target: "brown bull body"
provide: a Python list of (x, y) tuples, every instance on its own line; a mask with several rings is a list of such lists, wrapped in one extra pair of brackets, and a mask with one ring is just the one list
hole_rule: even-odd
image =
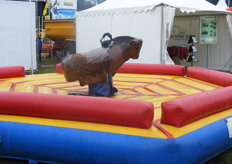
[(84, 53), (80, 53), (71, 55), (65, 57), (61, 64), (66, 80), (69, 82), (78, 80), (81, 86), (88, 84), (94, 84), (107, 81), (107, 73), (115, 73), (119, 69), (122, 64), (131, 58), (136, 60), (139, 56), (139, 54), (142, 44), (142, 40), (130, 37), (129, 42), (127, 39), (124, 43), (122, 37), (119, 42), (115, 37), (115, 42), (112, 47), (102, 48), (95, 49)]

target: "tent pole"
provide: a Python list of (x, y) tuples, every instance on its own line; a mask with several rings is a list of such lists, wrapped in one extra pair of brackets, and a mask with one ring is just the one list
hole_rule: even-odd
[(30, 3), (29, 7), (30, 5), (29, 10), (30, 14), (29, 12), (30, 18), (30, 43), (31, 47), (30, 45), (31, 49), (31, 74), (33, 75), (34, 74), (33, 69), (34, 65), (33, 67), (33, 56), (32, 43), (32, 39), (33, 41), (32, 36), (32, 24), (31, 26), (32, 20), (31, 7), (32, 5), (31, 0), (29, 0), (29, 5)]
[(209, 44), (207, 44), (207, 53), (206, 64), (206, 68), (208, 68), (208, 64), (209, 52), (208, 54), (209, 50)]
[(161, 42), (160, 55), (160, 64), (164, 64), (162, 59), (163, 51), (163, 16), (164, 18), (163, 11), (163, 4), (159, 5), (161, 6), (161, 36), (159, 37), (161, 37), (160, 41), (161, 39), (160, 44)]
[(43, 15), (41, 15), (41, 32), (42, 36), (41, 35), (42, 42), (43, 44), (44, 40), (42, 37), (43, 36), (44, 36), (43, 32), (45, 32), (43, 30), (44, 26), (43, 28), (43, 23), (44, 19), (43, 21)]
[(36, 33), (36, 62), (38, 67), (40, 63), (39, 62), (40, 55), (39, 52), (39, 45), (40, 33), (40, 29), (38, 21), (38, 1), (36, 0), (35, 4), (36, 6), (36, 13), (35, 11), (36, 15), (35, 14), (36, 18), (36, 23), (35, 21), (36, 25), (36, 30), (37, 28)]

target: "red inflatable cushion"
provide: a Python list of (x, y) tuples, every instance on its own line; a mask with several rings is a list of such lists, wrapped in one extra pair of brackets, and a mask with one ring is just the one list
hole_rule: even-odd
[(162, 114), (161, 119), (161, 123), (169, 124), (175, 126), (180, 127), (209, 115), (231, 108), (232, 108), (232, 87), (227, 87), (215, 90), (201, 93), (175, 99), (164, 102), (161, 104)]
[(184, 76), (185, 74), (185, 67), (181, 65), (173, 65), (155, 64), (147, 64), (129, 63), (124, 63), (117, 72), (120, 73), (129, 73), (146, 74), (152, 74), (163, 75), (167, 75)]
[(148, 102), (131, 100), (125, 100), (108, 98), (88, 97), (82, 96), (60, 95), (38, 94), (26, 93), (22, 93), (0, 92), (0, 102), (1, 106), (0, 110), (0, 114), (15, 115), (36, 117), (58, 119), (77, 121), (81, 121), (97, 123), (101, 123), (142, 128), (149, 128), (152, 124), (154, 113), (153, 104)]
[(227, 73), (223, 72), (216, 71), (198, 67), (188, 67), (187, 72), (187, 76), (193, 78), (201, 80), (207, 82), (222, 86), (226, 87), (227, 86), (232, 86), (232, 74)]
[(4, 67), (0, 67), (0, 78), (6, 78), (21, 77), (25, 77), (25, 71), (23, 66), (8, 66)]
[(63, 69), (62, 71), (61, 63), (57, 63), (59, 64), (56, 64), (56, 72), (62, 74), (63, 74)]

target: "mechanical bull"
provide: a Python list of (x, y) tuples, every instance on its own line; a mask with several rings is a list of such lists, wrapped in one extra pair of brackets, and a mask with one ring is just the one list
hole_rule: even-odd
[(107, 45), (105, 45), (100, 48), (92, 50), (87, 52), (70, 55), (66, 56), (63, 60), (61, 64), (64, 75), (67, 81), (69, 82), (78, 80), (81, 86), (88, 84), (94, 84), (107, 81), (107, 74), (112, 73), (110, 74), (116, 73), (120, 66), (124, 63), (131, 58), (136, 60), (139, 56), (140, 50), (142, 46), (142, 41), (143, 40), (128, 36), (120, 36), (115, 38), (108, 41)]

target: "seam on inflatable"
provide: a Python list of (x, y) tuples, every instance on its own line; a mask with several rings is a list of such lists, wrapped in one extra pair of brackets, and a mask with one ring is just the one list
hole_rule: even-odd
[[(158, 82), (158, 83), (155, 84), (170, 91), (177, 93), (177, 95), (181, 96), (186, 95), (186, 94), (180, 91), (173, 89), (162, 84), (158, 84), (162, 82)], [(161, 81), (163, 82), (165, 81)]]
[(28, 81), (21, 81), (23, 82), (18, 82), (12, 83), (12, 84), (9, 90), (10, 92), (14, 92), (14, 90), (17, 84), (20, 84), (30, 82)]
[(10, 92), (14, 92), (14, 91), (16, 84), (17, 83), (12, 83), (12, 84), (9, 90)]
[(169, 138), (167, 139), (174, 139), (174, 136), (170, 133), (167, 131), (157, 123), (160, 122), (161, 119), (158, 119), (152, 123), (156, 128), (157, 128)]

